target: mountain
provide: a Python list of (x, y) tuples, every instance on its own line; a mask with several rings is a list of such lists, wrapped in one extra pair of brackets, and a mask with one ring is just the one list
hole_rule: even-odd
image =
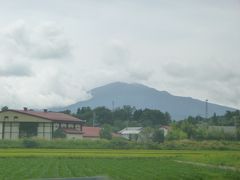
[[(63, 110), (68, 109), (72, 111), (72, 112), (76, 112), (78, 107), (84, 107), (89, 106), (93, 108), (99, 106), (105, 106), (110, 109), (112, 109), (114, 103), (114, 107), (122, 107), (123, 105), (127, 105), (134, 106), (139, 109), (140, 108), (145, 109), (143, 108), (158, 109), (164, 112), (169, 112), (172, 118), (176, 120), (184, 119), (189, 116), (195, 116), (199, 115), (203, 117), (205, 116), (206, 102), (202, 101), (188, 97), (175, 96), (165, 91), (159, 91), (153, 88), (148, 87), (140, 84), (131, 84), (119, 82), (109, 84), (91, 90), (92, 98), (85, 101), (81, 101), (66, 107), (62, 108), (54, 109), (57, 110)], [(214, 112), (218, 115), (223, 115), (227, 111), (234, 111), (234, 108), (227, 107), (215, 104), (208, 103), (208, 112), (209, 116), (213, 116)]]

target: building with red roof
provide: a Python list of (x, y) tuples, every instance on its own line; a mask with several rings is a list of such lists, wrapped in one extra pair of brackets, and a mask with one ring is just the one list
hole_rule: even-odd
[(100, 134), (101, 128), (99, 127), (90, 127), (84, 126), (82, 127), (83, 137), (85, 139), (98, 139), (100, 138)]
[(8, 110), (0, 112), (0, 139), (13, 139), (13, 140), (21, 138), (30, 137), (35, 137), (47, 139), (53, 139), (54, 133), (57, 129), (63, 129), (66, 134), (68, 139), (78, 139), (82, 138), (82, 127), (85, 121), (72, 116), (67, 114), (55, 112), (48, 112), (47, 110), (41, 111), (35, 111), (24, 108), (24, 110)]

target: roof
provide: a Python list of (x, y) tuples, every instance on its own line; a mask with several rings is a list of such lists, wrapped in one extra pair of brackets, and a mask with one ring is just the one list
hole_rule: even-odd
[(84, 122), (84, 121), (70, 115), (62, 113), (54, 112), (43, 112), (39, 111), (25, 110), (8, 110), (6, 111), (11, 111), (23, 114), (32, 116), (41, 118), (53, 121), (57, 121), (72, 122)]
[(160, 126), (160, 129), (167, 129), (167, 130), (171, 129), (171, 126)]
[(141, 132), (142, 128), (143, 127), (129, 127), (125, 128), (122, 130), (118, 132), (123, 135), (126, 134), (139, 134)]
[(100, 134), (101, 128), (97, 127), (90, 127), (84, 126), (82, 127), (83, 137), (100, 137)]

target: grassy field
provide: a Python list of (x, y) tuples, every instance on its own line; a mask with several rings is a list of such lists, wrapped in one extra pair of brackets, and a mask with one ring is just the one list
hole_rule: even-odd
[(96, 150), (56, 149), (2, 149), (0, 152), (0, 180), (9, 179), (19, 180), (23, 179), (67, 177), (100, 176), (100, 175), (109, 177), (110, 179), (125, 180), (146, 179), (150, 180), (159, 179), (240, 179), (240, 152), (236, 151), (201, 151), (167, 150)]

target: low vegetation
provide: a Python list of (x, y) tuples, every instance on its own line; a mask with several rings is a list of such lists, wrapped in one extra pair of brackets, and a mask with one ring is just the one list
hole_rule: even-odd
[(186, 151), (132, 150), (93, 150), (88, 149), (84, 150), (68, 149), (69, 150), (61, 149), (9, 149), (8, 151), (4, 150), (0, 150), (0, 179), (11, 180), (15, 180), (45, 178), (72, 177), (99, 176), (105, 176), (115, 180), (126, 180), (137, 179), (141, 180), (150, 179), (240, 179), (239, 169), (240, 167), (240, 153), (236, 151)]
[(14, 141), (12, 140), (4, 140), (0, 141), (0, 148), (4, 149), (9, 148), (45, 148), (58, 149), (56, 148), (65, 149), (148, 149), (171, 150), (240, 150), (240, 142), (234, 141), (197, 141), (187, 140), (167, 141), (159, 144), (158, 142), (154, 143), (141, 143), (130, 141), (120, 138), (114, 138), (111, 140), (107, 140), (103, 139), (97, 140), (74, 140), (56, 139), (51, 141), (39, 139), (27, 139)]

